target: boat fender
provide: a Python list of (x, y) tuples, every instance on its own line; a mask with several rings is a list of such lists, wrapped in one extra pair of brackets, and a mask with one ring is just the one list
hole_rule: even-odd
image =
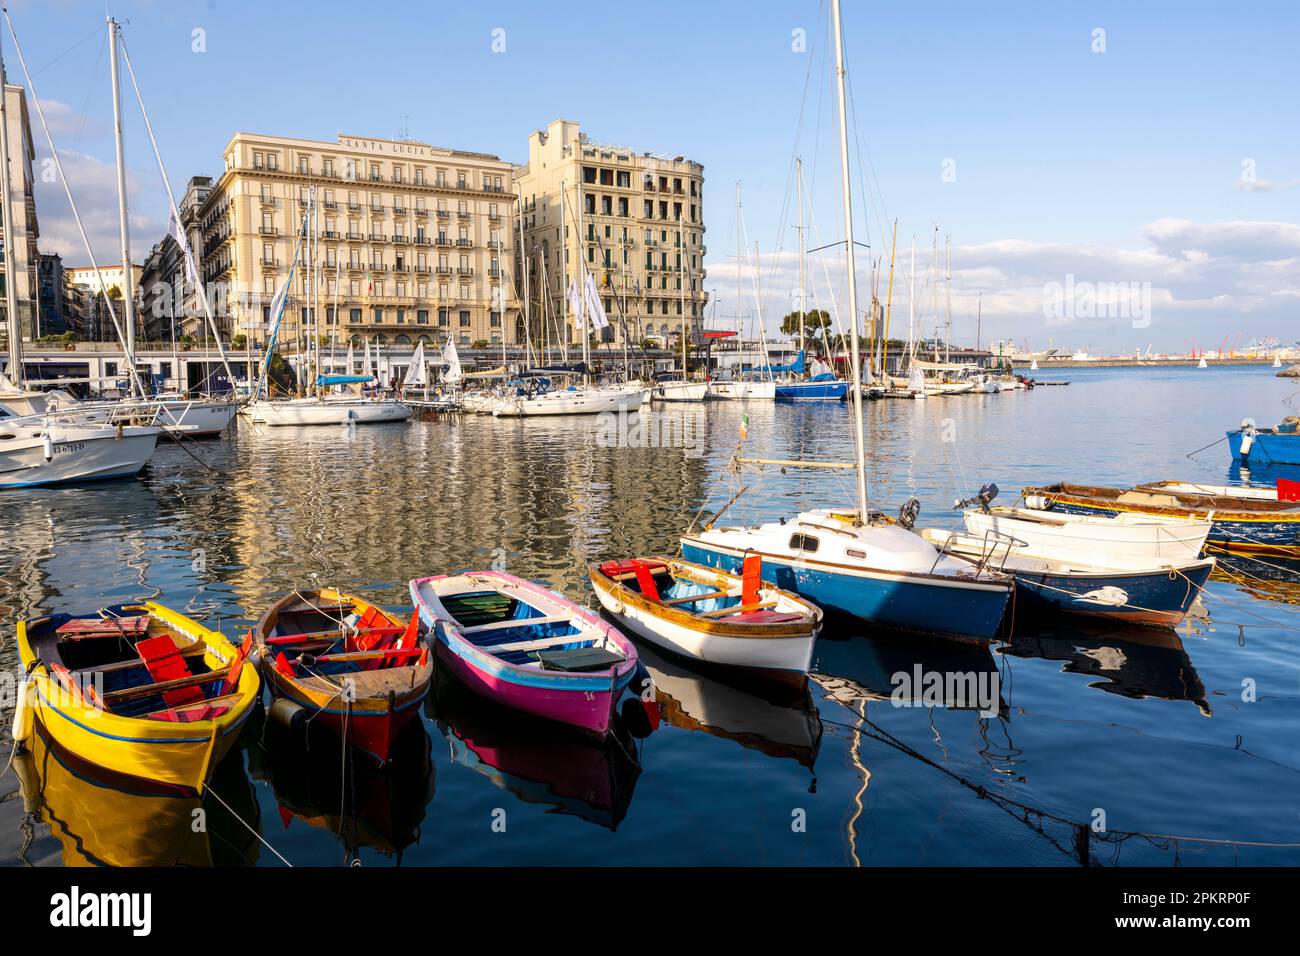
[(43, 433), (43, 450), (44, 460), (47, 462), (51, 461), (54, 455), (54, 443), (53, 438), (49, 431)]
[(1054, 504), (1052, 500), (1046, 496), (1040, 495), (1030, 495), (1025, 498), (1025, 504), (1027, 508), (1034, 510), (1040, 510), (1044, 511), (1051, 510)]
[(1250, 451), (1253, 446), (1257, 432), (1257, 428), (1253, 419), (1247, 418), (1241, 422), (1242, 439), (1240, 453), (1242, 459), (1246, 459), (1249, 455)]
[(16, 748), (20, 750), (24, 748), (33, 731), (33, 713), (32, 698), (34, 690), (34, 684), (25, 676), (19, 683), (16, 694), (15, 707), (12, 729), (12, 735)]
[(306, 718), (307, 713), (306, 709), (289, 699), (281, 697), (273, 701), (268, 713), (269, 717), (288, 729), (295, 730), (302, 726)]

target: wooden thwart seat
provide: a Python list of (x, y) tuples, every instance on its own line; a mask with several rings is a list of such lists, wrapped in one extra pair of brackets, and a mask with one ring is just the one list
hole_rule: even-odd
[(461, 633), (467, 636), (491, 631), (543, 624), (551, 624), (571, 621), (572, 615), (567, 614), (525, 618), (515, 618), (462, 628)]
[(146, 634), (150, 618), (149, 614), (129, 617), (91, 619), (87, 618), (74, 618), (59, 626), (55, 632), (61, 639), (70, 639), (75, 640), (104, 637), (137, 637)]
[(674, 606), (686, 604), (697, 603), (717, 598), (722, 598), (734, 596), (731, 591), (723, 590), (714, 590), (698, 594), (664, 600), (660, 602), (665, 606)]
[(714, 618), (754, 611), (770, 609), (778, 605), (778, 601), (772, 600), (749, 605), (741, 604), (700, 613), (698, 617), (709, 618)]

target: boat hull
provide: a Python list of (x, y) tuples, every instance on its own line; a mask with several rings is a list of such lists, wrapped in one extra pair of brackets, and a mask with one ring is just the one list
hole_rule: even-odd
[(684, 559), (738, 574), (746, 554), (762, 553), (765, 578), (781, 589), (794, 592), (825, 608), (892, 628), (934, 633), (944, 636), (989, 641), (998, 634), (1012, 590), (1004, 584), (950, 580), (903, 573), (825, 565), (781, 555), (734, 549), (686, 536), (681, 541)]
[(54, 426), (53, 455), (49, 461), (45, 460), (44, 440), (25, 437), (11, 440), (0, 447), (0, 489), (36, 487), (132, 477), (139, 473), (154, 452), (161, 429), (151, 426), (125, 426), (119, 439), (115, 430), (106, 426), (89, 428)]
[(650, 389), (650, 397), (652, 401), (665, 402), (699, 402), (708, 399), (709, 387), (707, 382), (676, 381), (657, 383)]
[(1108, 572), (1059, 574), (1051, 572), (1005, 569), (1017, 582), (1017, 600), (1025, 599), (1030, 606), (1039, 610), (1055, 610), (1127, 623), (1162, 626), (1175, 626), (1182, 622), (1198, 597), (1214, 566), (1211, 560), (1182, 570), (1165, 569), (1145, 572), (1112, 573)]
[(578, 390), (549, 392), (535, 397), (519, 397), (502, 399), (493, 410), (492, 414), (497, 417), (531, 417), (593, 414), (635, 410), (642, 404), (644, 393), (641, 389), (629, 390), (601, 389), (597, 390)]
[(258, 402), (249, 408), (253, 423), (275, 427), (379, 424), (405, 421), (411, 417), (411, 409), (401, 402), (341, 402), (328, 401), (314, 401)]
[[(635, 646), (615, 628), (585, 608), (545, 588), (503, 572), (482, 572), (466, 576), (475, 579), (475, 591), (441, 592), (436, 588), (460, 576), (437, 576), (410, 581), (410, 590), (420, 618), (421, 629), (429, 634), (440, 667), (445, 667), (460, 683), (475, 694), (529, 714), (603, 737), (610, 733), (615, 705), (635, 673), (637, 661)], [(563, 610), (575, 623), (602, 633), (623, 654), (623, 661), (607, 670), (581, 672), (557, 671), (511, 663), (469, 640), (433, 594), (449, 598), (456, 593), (477, 593), (494, 590), (536, 607), (542, 605)]]
[(775, 388), (775, 401), (841, 401), (846, 399), (848, 392), (848, 382), (843, 380), (832, 380), (834, 381), (778, 383)]
[(969, 508), (963, 515), (968, 534), (976, 536), (991, 534), (1009, 536), (1022, 542), (1038, 556), (1063, 561), (1084, 561), (1090, 564), (1102, 563), (1117, 570), (1144, 570), (1154, 567), (1189, 562), (1199, 558), (1211, 528), (1208, 522), (1160, 521), (1110, 523), (1062, 519), (1054, 526), (1046, 512), (1042, 521), (1027, 519), (995, 509), (991, 513)]
[(1242, 451), (1244, 434), (1241, 430), (1226, 432), (1233, 461), (1247, 461), (1258, 464), (1300, 464), (1300, 433), (1279, 433), (1274, 431), (1261, 429), (1256, 432), (1248, 452), (1244, 456)]
[[(47, 667), (36, 659), (29, 637), (29, 628), (41, 624), (43, 620), (19, 623), (17, 635), (22, 666), (31, 670), (33, 716), (53, 742), (68, 753), (107, 771), (182, 795), (202, 793), (213, 769), (234, 746), (240, 730), (252, 711), (261, 691), (256, 669), (244, 666), (235, 692), (237, 697), (228, 711), (215, 719), (182, 723), (118, 716), (87, 703), (80, 695), (67, 690), (52, 677)], [(238, 650), (217, 632), (213, 632), (168, 609), (148, 603), (149, 612), (179, 629), (200, 636), (206, 643), (205, 660), (214, 671), (235, 657)]]
[[(808, 614), (806, 620), (756, 626), (729, 623), (726, 619), (709, 619), (647, 600), (643, 595), (610, 579), (596, 565), (588, 572), (602, 607), (633, 633), (652, 644), (681, 656), (708, 663), (738, 668), (795, 683), (802, 683), (806, 678), (821, 623), (821, 611), (806, 602), (798, 601), (791, 595), (783, 596), (788, 609)], [(737, 589), (741, 583), (738, 579), (725, 578), (710, 584), (721, 589), (732, 582)], [(712, 574), (718, 570), (700, 567), (699, 571)]]
[(1026, 488), (1023, 493), (1028, 507), (1046, 510), (1061, 510), (1072, 514), (1114, 515), (1129, 513), (1190, 517), (1213, 521), (1205, 549), (1209, 553), (1231, 553), (1269, 555), (1300, 559), (1300, 505), (1287, 511), (1249, 510), (1230, 511), (1231, 504), (1217, 499), (1202, 506), (1127, 502), (1046, 488)]
[(772, 381), (715, 381), (709, 384), (708, 398), (718, 400), (747, 401), (751, 400), (760, 401), (775, 399), (776, 384)]

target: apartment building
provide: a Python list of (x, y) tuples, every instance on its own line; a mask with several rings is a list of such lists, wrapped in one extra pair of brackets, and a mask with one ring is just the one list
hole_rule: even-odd
[[(524, 336), (509, 268), (514, 200), (512, 166), (494, 155), (443, 148), (419, 142), (339, 135), (336, 143), (240, 132), (233, 136), (224, 150), (224, 170), (198, 209), (200, 271), (227, 335), (245, 334), (254, 345), (267, 342), (273, 325), (272, 304), (278, 289), (289, 278), (288, 298), (279, 334), (280, 345), (289, 352), (315, 327), (326, 338), (391, 346), (440, 343), (450, 338), (462, 344), (516, 342)], [(318, 294), (314, 294), (299, 241), (313, 188), (317, 201)]]
[[(196, 285), (188, 280), (180, 245), (169, 231), (151, 250), (144, 260), (140, 285), (140, 324), (144, 340), (150, 342), (168, 342), (173, 334), (180, 338), (191, 336), (199, 340), (210, 333)], [(185, 192), (177, 203), (181, 227), (191, 248), (197, 266), (203, 245), (200, 211), (212, 189), (213, 181), (210, 176), (194, 176), (188, 182)], [(222, 339), (230, 339), (229, 327), (222, 329)]]
[[(88, 341), (118, 341), (113, 321), (114, 314), (118, 323), (124, 323), (126, 316), (121, 299), (125, 292), (127, 275), (125, 267), (119, 263), (99, 266), (98, 272), (93, 266), (65, 268), (68, 285), (74, 290), (81, 304), (78, 313), (79, 326), (73, 328), (80, 339)], [(140, 332), (139, 315), (140, 290), (143, 266), (131, 263), (132, 288), (136, 291), (137, 338)], [(111, 313), (104, 299), (105, 289), (114, 301)]]
[(565, 321), (565, 291), (573, 279), (584, 280), (580, 262), (595, 277), (614, 342), (654, 340), (664, 345), (677, 338), (688, 319), (697, 328), (707, 301), (704, 285), (703, 166), (681, 156), (669, 157), (591, 142), (575, 122), (559, 119), (530, 134), (528, 163), (516, 169), (523, 237), (521, 257), (528, 260), (531, 334), (534, 341), (553, 340), (566, 326), (565, 341), (579, 341), (571, 318)]

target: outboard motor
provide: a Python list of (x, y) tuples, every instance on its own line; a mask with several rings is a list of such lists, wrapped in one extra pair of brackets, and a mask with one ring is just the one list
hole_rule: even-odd
[(971, 498), (959, 499), (954, 503), (954, 510), (963, 510), (972, 506), (978, 506), (982, 512), (988, 513), (990, 503), (998, 495), (1000, 490), (994, 482), (982, 486), (976, 496)]
[(921, 506), (919, 500), (914, 496), (910, 496), (900, 508), (898, 515), (898, 525), (907, 530), (911, 531), (919, 514)]

